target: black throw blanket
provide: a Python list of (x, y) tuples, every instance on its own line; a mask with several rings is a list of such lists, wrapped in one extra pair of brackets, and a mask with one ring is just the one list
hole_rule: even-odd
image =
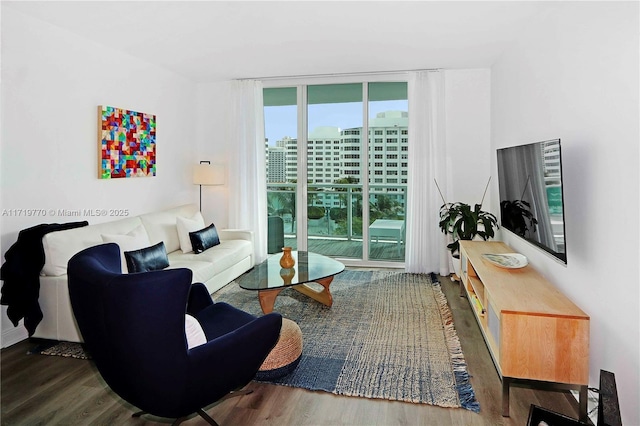
[(7, 315), (14, 325), (18, 326), (20, 319), (24, 318), (24, 325), (30, 337), (34, 333), (36, 328), (42, 319), (43, 315), (38, 302), (39, 294), (39, 275), (45, 261), (45, 256), (42, 241), (43, 236), (50, 232), (70, 229), (89, 225), (87, 221), (58, 224), (42, 224), (20, 231), (17, 241), (5, 252), (5, 262), (0, 269), (0, 277), (4, 282), (1, 291), (0, 305), (8, 305)]

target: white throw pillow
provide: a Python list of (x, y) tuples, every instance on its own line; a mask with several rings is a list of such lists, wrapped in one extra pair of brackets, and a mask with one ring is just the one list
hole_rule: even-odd
[(191, 218), (187, 218), (178, 216), (176, 219), (177, 230), (180, 243), (180, 247), (183, 253), (188, 253), (193, 251), (191, 241), (189, 235), (190, 232), (198, 231), (205, 228), (204, 218), (200, 212), (198, 212)]
[(206, 336), (200, 324), (197, 319), (187, 313), (185, 316), (185, 332), (187, 340), (188, 349), (207, 343)]
[(101, 235), (103, 242), (107, 243), (110, 242), (118, 244), (121, 256), (121, 265), (122, 273), (127, 273), (128, 271), (126, 261), (124, 254), (125, 251), (132, 251), (151, 246), (149, 238), (145, 229), (142, 225), (140, 225), (126, 234), (103, 234)]

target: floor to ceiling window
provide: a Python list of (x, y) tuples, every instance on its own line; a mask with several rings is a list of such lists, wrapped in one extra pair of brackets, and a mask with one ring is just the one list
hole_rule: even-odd
[(307, 84), (264, 88), (264, 108), (267, 162), (267, 195), (270, 220), (269, 238), (272, 242), (283, 240), (285, 245), (339, 258), (377, 262), (403, 262), (405, 246), (405, 208), (406, 204), (408, 121), (407, 83), (383, 81), (334, 84)]
[[(408, 161), (408, 109), (407, 86), (406, 82), (373, 82), (368, 84), (368, 106), (369, 204), (369, 260), (404, 260), (406, 196)], [(395, 243), (395, 251), (389, 245)]]
[(309, 208), (307, 224), (307, 245), (309, 250), (332, 256), (361, 259), (363, 247), (362, 232), (362, 170), (359, 159), (361, 147), (360, 135), (363, 121), (363, 96), (361, 83), (313, 85), (307, 86), (307, 181), (308, 185), (307, 198)]
[(264, 89), (264, 103), (265, 141), (267, 168), (267, 205), (269, 217), (268, 228), (268, 244), (270, 253), (281, 250), (280, 243), (284, 244), (284, 235), (288, 235), (286, 245), (297, 248), (296, 228), (297, 178), (297, 91), (296, 87)]

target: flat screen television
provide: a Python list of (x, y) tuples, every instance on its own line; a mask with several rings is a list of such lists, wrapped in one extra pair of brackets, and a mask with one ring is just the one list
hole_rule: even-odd
[(560, 138), (536, 143), (497, 149), (497, 163), (499, 184), (500, 216), (501, 226), (527, 241), (541, 248), (562, 262), (567, 263), (565, 239), (565, 222), (563, 202), (562, 163)]

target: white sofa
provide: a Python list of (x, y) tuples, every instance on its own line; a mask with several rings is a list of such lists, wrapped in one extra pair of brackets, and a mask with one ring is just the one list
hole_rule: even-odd
[(43, 240), (45, 261), (40, 278), (40, 290), (39, 303), (44, 316), (32, 337), (77, 342), (82, 342), (82, 338), (77, 327), (70, 303), (67, 284), (67, 263), (74, 254), (88, 247), (104, 243), (104, 235), (124, 235), (143, 226), (151, 245), (163, 241), (169, 258), (170, 268), (190, 268), (193, 272), (193, 282), (203, 282), (211, 293), (221, 288), (254, 266), (254, 240), (252, 231), (242, 230), (218, 230), (220, 244), (198, 254), (192, 252), (182, 253), (176, 222), (178, 217), (191, 218), (198, 213), (198, 207), (194, 205), (185, 205), (171, 209), (89, 226), (46, 234)]

